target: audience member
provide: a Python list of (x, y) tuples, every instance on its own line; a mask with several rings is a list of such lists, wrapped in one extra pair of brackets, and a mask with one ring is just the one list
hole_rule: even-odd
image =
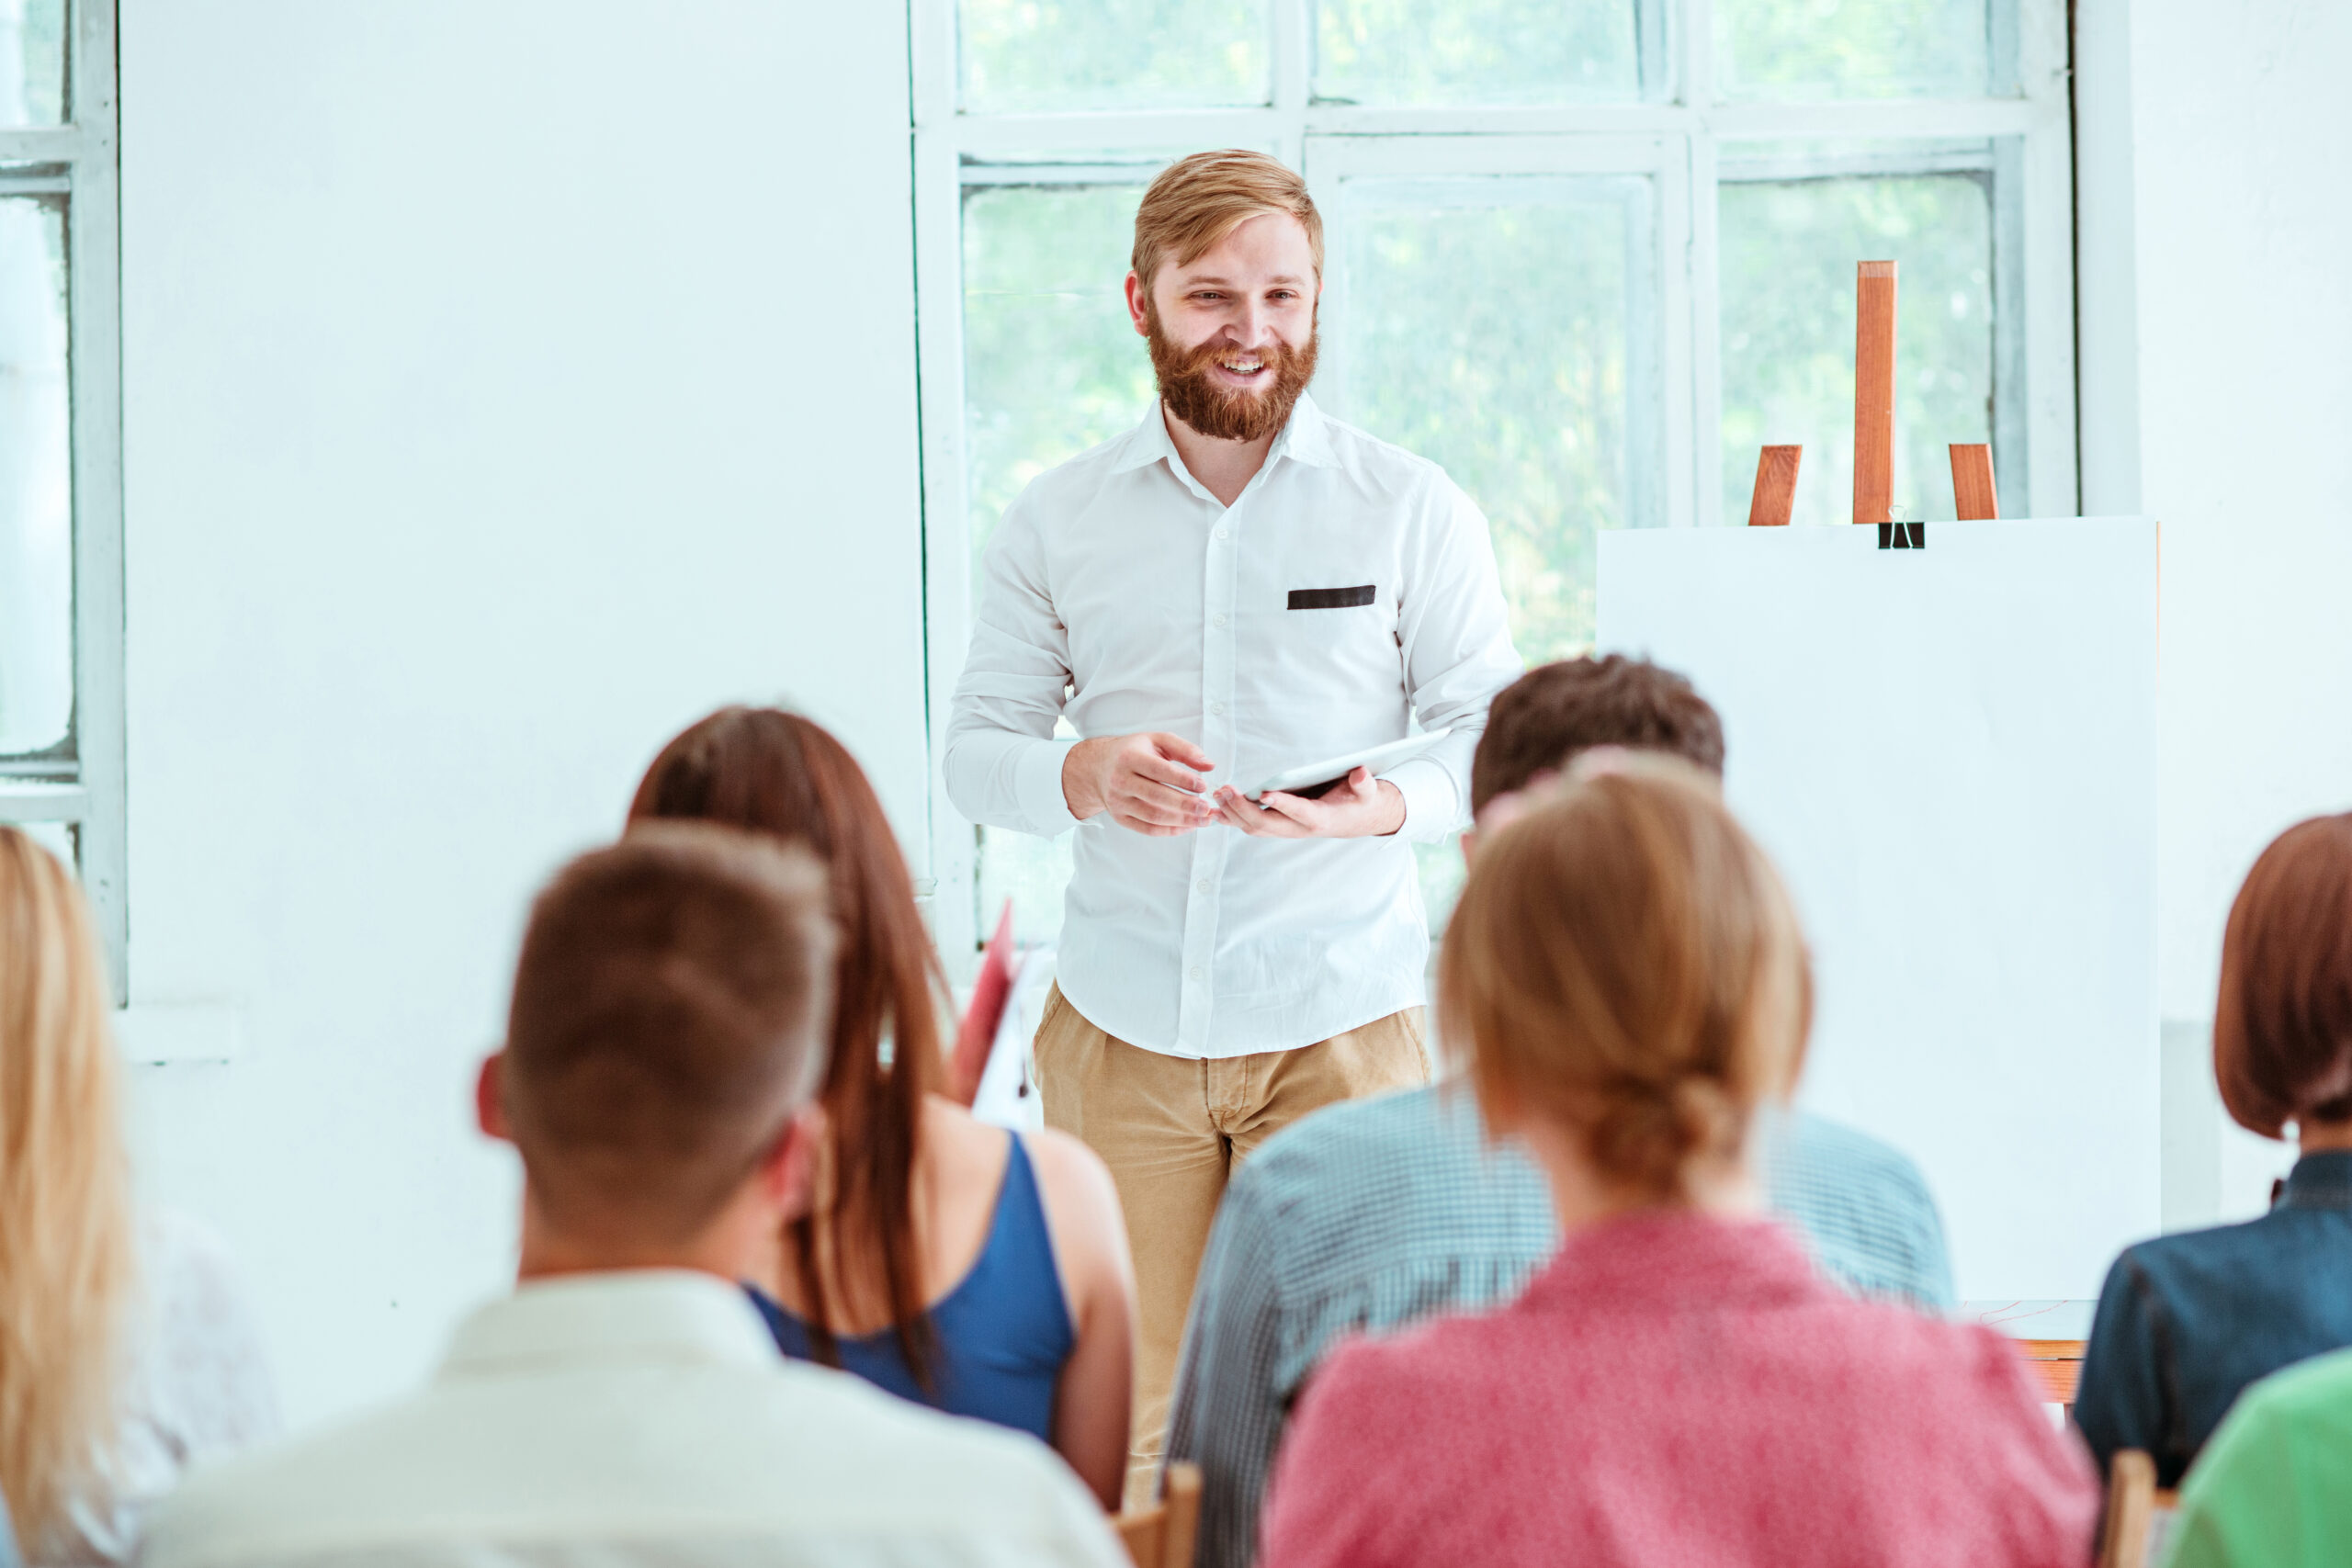
[[(1277, 1134), (1231, 1180), (1204, 1261), (1179, 1372), (1169, 1454), (1204, 1467), (1203, 1568), (1243, 1568), (1254, 1556), (1261, 1496), (1287, 1413), (1315, 1366), (1341, 1334), (1391, 1329), (1443, 1310), (1485, 1307), (1513, 1296), (1559, 1243), (1544, 1177), (1514, 1144), (1487, 1142), (1470, 1097), (1453, 1084), (1331, 1107)], [(1950, 1274), (1939, 1218), (1923, 1179), (1905, 1156), (1865, 1135), (1801, 1112), (1768, 1113), (1760, 1138), (1767, 1203), (1798, 1226), (1826, 1275), (1850, 1292), (1940, 1310), (1951, 1305)], [(1668, 752), (1720, 775), (1724, 748), (1719, 716), (1682, 677), (1645, 661), (1614, 656), (1558, 661), (1532, 671), (1495, 700), (1473, 764), (1473, 803), (1483, 831), (1499, 829), (1527, 788), (1593, 746)]]
[(1751, 1212), (1749, 1135), (1757, 1105), (1786, 1097), (1798, 1075), (1810, 1010), (1806, 957), (1787, 894), (1706, 775), (1673, 760), (1617, 752), (1489, 837), (1472, 868), (1440, 961), (1441, 1037), (1468, 1052), (1471, 1080), (1487, 1123), (1521, 1138), (1545, 1174), (1566, 1237), (1516, 1304), (1342, 1346), (1313, 1377), (1276, 1465), (1263, 1534), (1266, 1564), (1805, 1562), (2078, 1566), (2087, 1553), (2098, 1494), (2084, 1456), (2045, 1416), (2020, 1359), (1996, 1333), (1843, 1295), (1819, 1280), (1793, 1239)]
[(165, 1212), (136, 1216), (118, 1110), (118, 1053), (108, 1032), (108, 989), (80, 890), (68, 870), (20, 829), (0, 826), (0, 1494), (10, 1503), (24, 1557), (37, 1563), (123, 1562), (131, 1559), (148, 1511), (189, 1464), (276, 1432), (276, 1400), (254, 1328), (221, 1251), (195, 1223)]
[(2352, 1350), (2319, 1357), (2258, 1382), (2236, 1403), (2204, 1453), (2188, 1472), (2170, 1536), (2173, 1545), (2166, 1568), (2339, 1568), (2352, 1559)]
[(2212, 1046), (2222, 1100), (2239, 1125), (2276, 1139), (2293, 1122), (2301, 1153), (2268, 1213), (2250, 1222), (2159, 1237), (2126, 1248), (2103, 1284), (2074, 1414), (2104, 1473), (2120, 1449), (2150, 1451), (2162, 1486), (2176, 1486), (2243, 1388), (2300, 1359), (2352, 1345), (2352, 814), (2311, 819), (2287, 830), (2262, 852), (2235, 899), (2225, 931)]
[(943, 1072), (939, 1006), (945, 988), (913, 898), (911, 880), (877, 798), (850, 753), (823, 728), (791, 713), (735, 707), (717, 712), (677, 737), (650, 768), (630, 811), (632, 824), (656, 818), (706, 818), (801, 841), (828, 864), (843, 939), (837, 974), (838, 998), (820, 1100), (825, 1114), (817, 1202), (755, 1271), (756, 1299), (786, 1355), (842, 1367), (907, 1398), (1029, 1432), (1054, 1446), (1107, 1505), (1115, 1507), (1126, 1466), (1135, 1293), (1123, 1219), (1108, 1170), (1078, 1139), (1051, 1131), (1019, 1137), (983, 1124), (932, 1088)]
[(657, 824), (572, 863), (537, 899), (521, 948), (504, 1048), (483, 1066), (477, 1097), (482, 1129), (516, 1145), (525, 1172), (518, 1289), (468, 1319), (429, 1389), (382, 1413), (194, 1477), (160, 1511), (147, 1552), (155, 1568), (526, 1562), (543, 1565), (655, 1563), (1119, 1564), (1119, 1548), (1099, 1509), (1062, 1464), (1025, 1437), (922, 1410), (842, 1373), (786, 1360), (737, 1281), (804, 1196), (820, 1114), (810, 1104), (825, 1062), (835, 945), (823, 870), (805, 852), (708, 824)]

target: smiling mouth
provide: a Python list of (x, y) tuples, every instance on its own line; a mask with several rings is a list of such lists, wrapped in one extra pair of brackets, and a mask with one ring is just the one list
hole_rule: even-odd
[(1219, 359), (1216, 362), (1221, 369), (1234, 375), (1247, 377), (1254, 376), (1266, 369), (1266, 363), (1261, 359), (1251, 355), (1229, 359)]

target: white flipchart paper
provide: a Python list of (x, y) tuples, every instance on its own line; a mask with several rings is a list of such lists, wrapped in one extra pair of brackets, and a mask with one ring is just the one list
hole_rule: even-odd
[(1724, 717), (1727, 796), (1789, 882), (1814, 952), (1818, 1007), (1800, 1102), (1889, 1141), (1918, 1160), (1942, 1205), (1961, 1299), (2092, 1297), (2119, 1247), (2159, 1230), (2159, 1029), (2156, 997), (2157, 525), (2146, 518), (1925, 524), (1925, 549), (1880, 549), (1874, 526), (1651, 530), (1602, 533), (1599, 551), (1599, 647), (1649, 657), (1688, 675)]

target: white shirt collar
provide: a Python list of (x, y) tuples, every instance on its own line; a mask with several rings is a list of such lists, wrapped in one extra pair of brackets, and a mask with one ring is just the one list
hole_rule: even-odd
[[(1328, 422), (1310, 396), (1302, 392), (1264, 461), (1268, 468), (1283, 457), (1315, 467), (1336, 468), (1340, 466), (1329, 432)], [(1182, 475), (1186, 470), (1167, 427), (1163, 403), (1156, 399), (1137, 424), (1128, 433), (1112, 471), (1125, 472), (1166, 458), (1172, 471)]]
[(508, 1373), (527, 1367), (594, 1361), (688, 1361), (770, 1366), (780, 1358), (775, 1342), (743, 1292), (710, 1274), (683, 1269), (632, 1269), (575, 1275), (523, 1283), (511, 1296), (481, 1306), (458, 1327), (435, 1381)]

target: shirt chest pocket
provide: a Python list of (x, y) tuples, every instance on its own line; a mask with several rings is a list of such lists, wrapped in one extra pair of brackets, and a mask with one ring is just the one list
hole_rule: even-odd
[(1378, 583), (1362, 581), (1348, 574), (1327, 578), (1317, 576), (1283, 590), (1273, 613), (1262, 617), (1278, 662), (1288, 673), (1310, 679), (1338, 677), (1353, 683), (1374, 672), (1383, 673), (1396, 668), (1398, 653), (1393, 597)]

